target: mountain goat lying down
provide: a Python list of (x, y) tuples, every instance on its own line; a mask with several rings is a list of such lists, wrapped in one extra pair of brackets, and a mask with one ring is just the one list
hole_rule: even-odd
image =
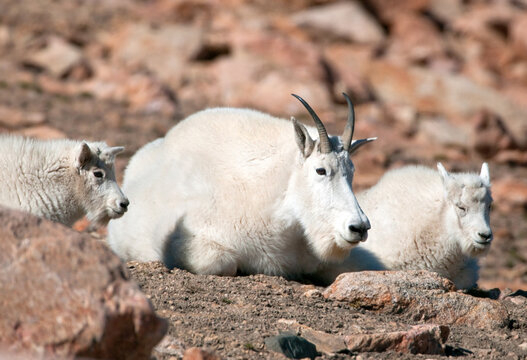
[(493, 236), (489, 223), (489, 214), (491, 201), (489, 166), (484, 162), (480, 175), (469, 173), (452, 174), (446, 171), (439, 162), (437, 171), (421, 166), (410, 166), (387, 172), (376, 185), (357, 196), (362, 207), (367, 214), (373, 226), (370, 232), (368, 241), (353, 249), (343, 265), (337, 266), (338, 272), (368, 270), (414, 270), (423, 269), (436, 272), (452, 280), (458, 288), (469, 288), (477, 284), (479, 267), (476, 258), (488, 252)]
[(291, 122), (249, 109), (217, 108), (201, 111), (187, 118), (168, 132), (165, 137), (149, 143), (133, 156), (125, 173), (123, 188), (135, 205), (124, 218), (109, 223), (109, 244), (122, 259), (145, 261), (161, 260), (169, 267), (183, 268), (195, 273), (225, 275), (262, 273), (296, 278), (316, 271), (321, 262), (344, 259), (354, 245), (366, 239), (370, 224), (351, 190), (354, 168), (350, 155), (364, 144), (375, 139), (352, 140), (354, 121), (353, 106), (346, 96), (350, 108), (347, 125), (342, 138), (328, 135), (318, 116), (304, 100), (295, 95), (308, 110), (316, 124), (316, 128), (307, 128), (293, 118)]
[(0, 138), (0, 204), (9, 207), (25, 211), (70, 226), (84, 215), (97, 224), (106, 224), (110, 219), (120, 217), (126, 212), (129, 202), (116, 183), (113, 164), (116, 154), (122, 151), (124, 147), (109, 147), (103, 142), (84, 142), (69, 140), (51, 140), (45, 141), (3, 134)]

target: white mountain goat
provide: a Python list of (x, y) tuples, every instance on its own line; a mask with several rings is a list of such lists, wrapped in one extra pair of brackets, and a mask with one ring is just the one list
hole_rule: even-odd
[(70, 226), (85, 214), (93, 222), (105, 225), (110, 219), (122, 216), (127, 210), (129, 202), (116, 183), (113, 163), (116, 154), (122, 151), (124, 147), (109, 147), (103, 142), (94, 142), (90, 143), (70, 140), (54, 140), (44, 141), (3, 134), (0, 138), (0, 204), (8, 207), (22, 210)]
[(477, 284), (479, 268), (476, 258), (488, 252), (493, 236), (489, 223), (489, 213), (492, 200), (490, 190), (490, 178), (488, 165), (484, 162), (479, 176), (473, 173), (449, 174), (439, 162), (437, 171), (421, 166), (411, 166), (387, 172), (375, 186), (357, 195), (358, 200), (372, 223), (368, 241), (353, 249), (343, 265), (337, 266), (338, 272), (368, 270), (414, 270), (423, 269), (436, 272), (452, 280), (458, 288), (469, 288)]
[[(296, 278), (316, 271), (321, 262), (344, 259), (355, 244), (366, 239), (370, 224), (352, 192), (354, 167), (349, 155), (373, 138), (353, 141), (354, 118), (353, 105), (345, 94), (349, 107), (348, 122), (342, 138), (329, 136), (317, 115), (303, 99), (295, 95), (308, 110), (316, 124), (316, 129), (305, 127), (292, 118), (292, 123), (254, 110), (226, 108), (209, 109), (194, 114), (171, 129), (163, 139), (158, 139), (144, 146), (131, 160), (125, 173), (123, 188), (135, 205), (124, 218), (109, 223), (109, 244), (122, 259), (145, 261), (161, 260), (169, 267), (183, 268), (195, 273), (226, 275), (264, 273)], [(311, 138), (318, 133), (318, 139)]]

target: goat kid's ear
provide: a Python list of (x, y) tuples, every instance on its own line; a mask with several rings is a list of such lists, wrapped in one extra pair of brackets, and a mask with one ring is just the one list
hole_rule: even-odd
[(302, 154), (306, 158), (311, 154), (314, 148), (314, 142), (304, 125), (300, 124), (294, 117), (290, 117), (293, 124), (295, 132), (295, 139), (298, 146)]
[(450, 176), (446, 170), (445, 169), (443, 165), (439, 162), (437, 164), (437, 168), (442, 179), (443, 183), (446, 183)]
[(490, 186), (490, 174), (488, 165), (485, 161), (485, 163), (483, 163), (481, 168), (480, 177), (482, 180), (485, 186)]
[(77, 151), (76, 160), (76, 167), (80, 169), (84, 167), (90, 163), (92, 159), (93, 155), (93, 154), (90, 148), (86, 142), (82, 142), (79, 146)]
[(355, 140), (353, 140), (348, 150), (349, 155), (351, 155), (364, 145), (377, 139), (377, 137), (372, 137), (374, 138), (370, 138)]
[(108, 148), (105, 152), (107, 155), (108, 156), (113, 158), (114, 157), (118, 154), (124, 151), (124, 147), (120, 146), (118, 147), (114, 147)]

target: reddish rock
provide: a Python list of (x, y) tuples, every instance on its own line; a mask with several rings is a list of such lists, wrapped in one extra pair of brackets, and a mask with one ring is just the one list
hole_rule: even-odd
[(373, 48), (368, 46), (362, 46), (337, 44), (327, 47), (324, 51), (324, 59), (328, 66), (332, 76), (333, 94), (334, 99), (339, 99), (342, 92), (346, 92), (357, 104), (371, 100), (373, 96), (364, 76), (362, 75), (361, 70), (365, 64), (373, 59)]
[(361, 334), (347, 335), (344, 337), (348, 350), (354, 352), (374, 352), (395, 351), (400, 353), (421, 354), (437, 354), (441, 355), (445, 353), (445, 344), (450, 331), (448, 326), (431, 325), (417, 325), (406, 331), (389, 332), (385, 333)]
[(45, 122), (46, 118), (44, 114), (39, 112), (24, 112), (19, 109), (13, 108), (6, 106), (0, 105), (0, 126), (4, 126), (13, 129), (29, 126), (39, 125)]
[(317, 37), (324, 36), (350, 40), (354, 42), (361, 43), (375, 44), (381, 42), (384, 38), (384, 33), (382, 28), (376, 20), (356, 1), (348, 1), (344, 2), (338, 2), (320, 6), (309, 8), (293, 15), (293, 20), (300, 26), (310, 29)]
[(346, 350), (354, 352), (374, 352), (395, 351), (400, 353), (425, 354), (444, 354), (445, 348), (445, 344), (449, 334), (449, 327), (431, 324), (414, 326), (407, 330), (403, 330), (388, 332), (384, 330), (369, 329), (358, 333), (331, 334), (313, 329), (294, 320), (281, 319), (278, 322), (279, 327), (283, 330), (295, 333), (312, 343), (316, 345), (318, 351), (330, 354), (342, 352)]
[(524, 11), (516, 18), (513, 21), (510, 28), (510, 34), (512, 42), (518, 52), (522, 55), (524, 59), (527, 59), (527, 39), (525, 35), (525, 32), (527, 28), (527, 15)]
[(366, 77), (372, 86), (375, 93), (382, 101), (389, 103), (399, 103), (411, 105), (416, 108), (419, 112), (443, 114), (449, 116), (471, 116), (485, 108), (500, 116), (516, 144), (522, 148), (527, 148), (527, 110), (513, 103), (495, 90), (479, 86), (463, 76), (442, 74), (417, 68), (405, 68), (382, 61), (375, 61), (370, 64), (367, 71)]
[(193, 347), (186, 350), (183, 357), (183, 360), (220, 360), (221, 358), (213, 353), (203, 349), (195, 347)]
[(217, 95), (219, 104), (236, 107), (252, 107), (279, 116), (306, 115), (305, 108), (289, 94), (296, 93), (303, 97), (322, 117), (324, 112), (331, 108), (331, 100), (325, 88), (312, 73), (306, 72), (298, 68), (286, 68), (252, 55), (241, 54), (230, 58), (219, 60), (214, 66), (214, 75), (216, 79), (217, 90), (222, 90)]
[(499, 117), (487, 111), (480, 111), (472, 118), (473, 128), (473, 132), (472, 145), (475, 150), (483, 156), (487, 158), (494, 156), (500, 151), (509, 148), (513, 145), (513, 139), (508, 133), (505, 125)]
[(94, 75), (92, 78), (78, 86), (77, 93), (85, 93), (91, 94), (98, 99), (102, 99), (128, 103), (131, 109), (151, 113), (173, 114), (176, 110), (172, 100), (168, 96), (163, 84), (154, 77), (141, 73), (135, 73), (122, 68), (117, 69), (104, 62), (98, 61), (94, 63)]
[(111, 49), (113, 58), (116, 63), (117, 67), (122, 64), (132, 69), (139, 69), (143, 67), (147, 69), (159, 78), (173, 86), (179, 86), (186, 70), (187, 64), (198, 51), (202, 45), (203, 37), (203, 30), (197, 26), (176, 24), (153, 27), (143, 23), (136, 23), (125, 26), (114, 33), (109, 33), (105, 35), (104, 43)]
[(462, 0), (430, 0), (430, 4), (428, 6), (428, 11), (432, 14), (438, 19), (447, 23), (449, 23), (453, 21), (463, 13), (464, 9), (464, 5)]
[(402, 13), (394, 18), (391, 30), (391, 40), (387, 56), (390, 58), (401, 59), (406, 62), (422, 62), (439, 56), (444, 53), (444, 44), (441, 35), (435, 26), (427, 18), (411, 13)]
[(74, 357), (125, 359), (147, 359), (153, 347), (163, 337), (167, 327), (165, 321), (156, 316), (150, 303), (135, 284), (129, 281), (126, 269), (117, 257), (102, 243), (58, 224), (23, 213), (0, 208), (0, 266), (3, 270), (0, 274), (0, 305), (3, 314), (0, 320), (0, 347), (15, 352), (24, 351), (34, 355), (56, 357)]
[(393, 21), (397, 17), (403, 14), (410, 12), (420, 12), (426, 10), (432, 0), (368, 0), (367, 2), (374, 11), (383, 21), (389, 23)]
[(494, 199), (494, 204), (498, 207), (505, 211), (510, 211), (515, 208), (516, 209), (527, 206), (527, 181), (524, 179), (517, 179), (509, 177), (498, 179), (492, 181), (492, 195)]
[(467, 130), (463, 127), (455, 125), (440, 117), (422, 117), (419, 122), (418, 132), (434, 142), (446, 147), (450, 146), (464, 149), (468, 146), (469, 135)]
[(56, 77), (60, 77), (70, 70), (72, 67), (80, 62), (82, 58), (81, 50), (75, 46), (58, 37), (52, 37), (48, 39), (47, 47), (31, 55), (27, 58), (26, 62), (32, 65), (46, 70), (52, 75)]
[(330, 354), (341, 352), (348, 349), (343, 335), (331, 334), (313, 329), (305, 325), (298, 323), (296, 320), (280, 319), (278, 325), (282, 331), (291, 332), (300, 336), (315, 345), (318, 351)]
[(504, 306), (495, 300), (477, 298), (455, 291), (454, 285), (448, 280), (434, 273), (423, 271), (365, 271), (367, 272), (346, 273), (339, 276), (332, 285), (327, 288), (323, 294), (326, 298), (347, 303), (352, 307), (406, 315), (409, 319), (446, 324), (464, 324), (486, 329), (500, 328), (506, 326), (509, 321), (508, 313)]
[(42, 139), (58, 139), (67, 138), (66, 134), (62, 131), (53, 127), (46, 125), (39, 126), (35, 126), (22, 129), (18, 130), (16, 133), (24, 136), (37, 138)]

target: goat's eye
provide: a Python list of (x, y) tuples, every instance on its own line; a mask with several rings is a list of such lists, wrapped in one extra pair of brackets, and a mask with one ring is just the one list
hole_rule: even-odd
[(326, 169), (324, 168), (317, 168), (316, 171), (317, 174), (322, 176), (325, 175), (326, 175)]
[(98, 178), (102, 178), (104, 176), (104, 172), (102, 171), (97, 170), (93, 172), (93, 175)]
[(464, 213), (466, 212), (466, 208), (462, 206), (458, 205), (457, 204), (458, 209), (462, 212), (460, 213)]

